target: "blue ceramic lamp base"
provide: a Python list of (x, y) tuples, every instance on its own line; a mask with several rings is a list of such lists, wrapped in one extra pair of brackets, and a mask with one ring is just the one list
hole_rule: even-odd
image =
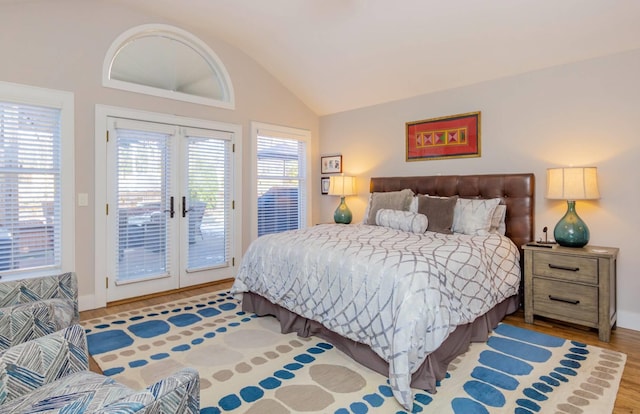
[(590, 235), (589, 230), (586, 224), (577, 214), (575, 208), (575, 201), (567, 201), (568, 207), (567, 211), (560, 221), (557, 224), (554, 229), (554, 236), (555, 240), (559, 245), (567, 247), (583, 247), (588, 243)]
[(340, 204), (335, 211), (334, 216), (334, 221), (339, 224), (347, 224), (351, 223), (352, 219), (352, 214), (345, 202), (345, 197), (342, 195)]

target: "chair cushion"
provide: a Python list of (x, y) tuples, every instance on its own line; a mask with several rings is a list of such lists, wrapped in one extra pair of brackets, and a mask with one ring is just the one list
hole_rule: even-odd
[(75, 320), (75, 311), (73, 303), (65, 299), (57, 298), (36, 301), (0, 308), (0, 351), (29, 340), (49, 334), (70, 326)]
[(56, 413), (62, 411), (75, 413), (86, 412), (93, 412), (107, 405), (136, 393), (136, 391), (119, 383), (108, 377), (89, 371), (82, 371), (74, 373), (42, 386), (21, 397), (0, 406), (0, 412), (39, 412)]
[(77, 277), (73, 271), (58, 275), (30, 278), (8, 281), (4, 281), (0, 283), (0, 307), (4, 307), (55, 298), (68, 300), (73, 307), (73, 324), (78, 323), (79, 317), (77, 298), (78, 293), (77, 284)]

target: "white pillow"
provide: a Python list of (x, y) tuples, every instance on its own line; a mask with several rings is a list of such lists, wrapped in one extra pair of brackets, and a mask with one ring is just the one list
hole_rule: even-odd
[(489, 232), (494, 232), (505, 236), (506, 230), (505, 220), (506, 218), (506, 205), (500, 204), (496, 206), (493, 214), (491, 222), (491, 226)]
[(376, 214), (376, 225), (403, 231), (417, 233), (425, 233), (428, 226), (428, 220), (426, 215), (406, 211), (387, 209), (379, 209)]
[(414, 195), (412, 199), (411, 203), (409, 207), (409, 211), (415, 213), (419, 212), (418, 211), (418, 196), (416, 195)]
[(469, 235), (484, 234), (488, 233), (491, 227), (492, 218), (497, 205), (501, 202), (500, 198), (488, 199), (467, 199), (459, 198), (454, 209), (454, 216), (452, 230), (455, 233), (460, 233)]

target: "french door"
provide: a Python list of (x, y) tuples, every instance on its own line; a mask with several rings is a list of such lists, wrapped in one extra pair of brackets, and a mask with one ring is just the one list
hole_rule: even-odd
[(112, 117), (108, 117), (107, 172), (107, 202), (108, 208), (107, 233), (108, 267), (107, 298), (108, 302), (232, 277), (233, 259), (231, 249), (233, 242), (233, 151), (234, 133), (229, 131), (190, 127)]

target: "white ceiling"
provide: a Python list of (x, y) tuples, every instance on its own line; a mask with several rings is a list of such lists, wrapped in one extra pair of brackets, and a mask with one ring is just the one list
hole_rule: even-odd
[(122, 4), (164, 17), (184, 29), (196, 28), (220, 38), (242, 50), (263, 66), (319, 115), (339, 112), (568, 63), (640, 48), (640, 0), (117, 0)]

